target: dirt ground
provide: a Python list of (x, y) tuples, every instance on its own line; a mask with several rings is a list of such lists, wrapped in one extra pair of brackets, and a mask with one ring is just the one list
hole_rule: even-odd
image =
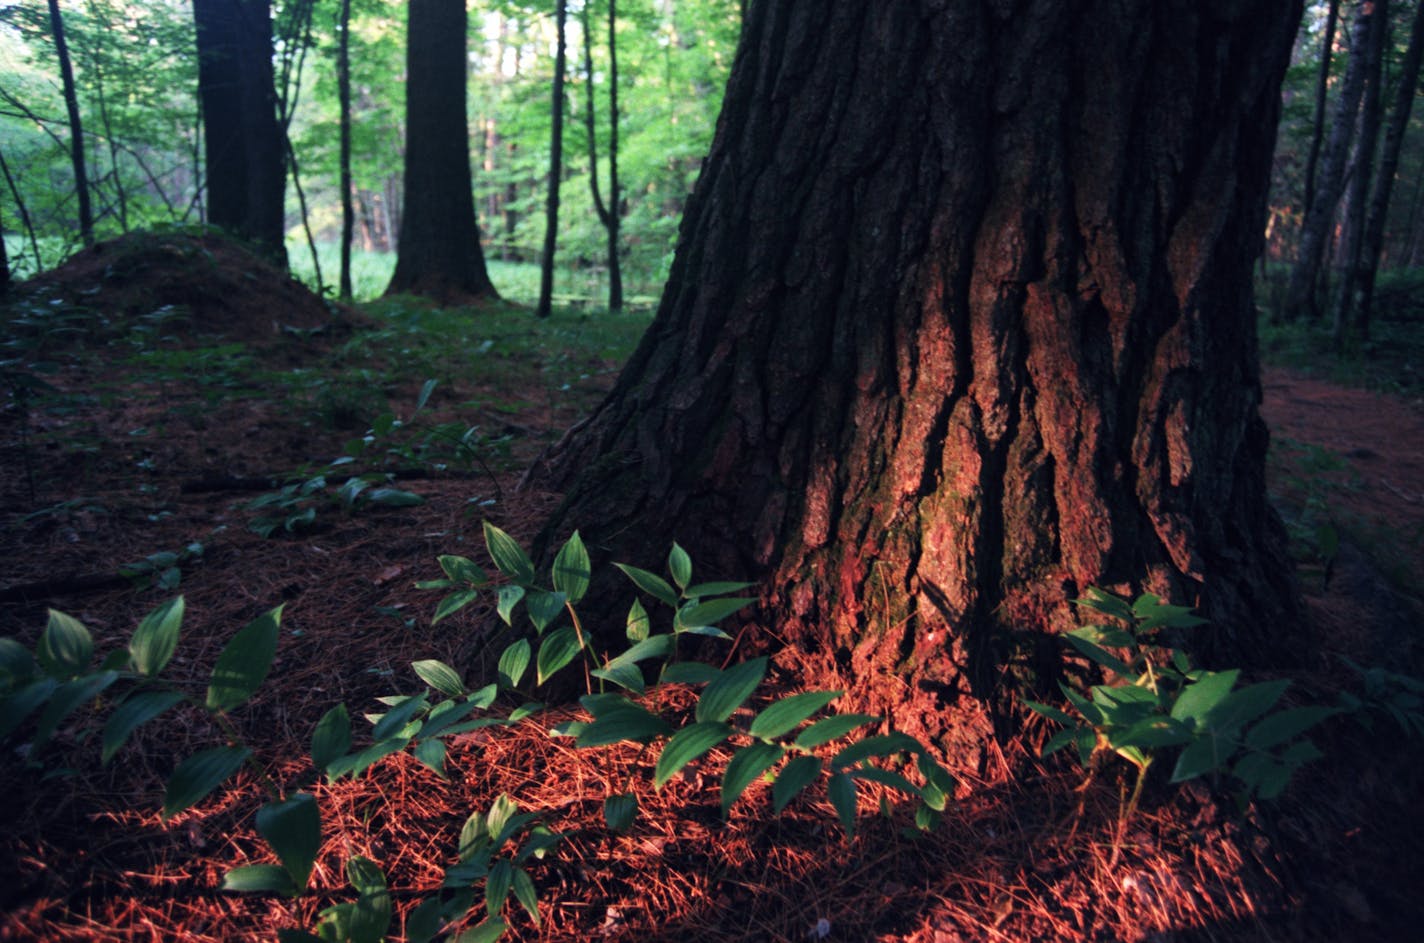
[[(274, 491), (297, 466), (324, 467), (354, 435), (308, 401), (270, 399), (258, 380), (213, 388), (209, 378), (140, 371), (117, 340), (147, 313), (244, 340), (262, 364), (292, 373), (320, 365), (362, 325), (228, 246), (174, 239), (87, 255), (30, 286), (22, 355), (48, 361), (49, 407), (27, 408), (12, 392), (0, 421), (0, 632), (33, 644), (50, 606), (76, 615), (92, 630), (100, 654), (125, 645), (136, 620), (177, 591), (189, 612), (173, 671), (196, 690), (231, 633), (274, 605), (286, 604), (274, 674), (236, 721), (278, 781), (318, 792), (327, 836), (309, 894), (292, 901), (220, 892), (225, 869), (271, 859), (251, 827), (263, 785), (245, 773), (206, 803), (165, 823), (155, 811), (174, 759), (211, 744), (220, 733), (201, 709), (185, 709), (146, 729), (106, 768), (77, 729), (60, 732), (44, 772), (8, 752), (0, 765), (0, 940), (270, 940), (277, 928), (311, 927), (320, 908), (350, 898), (340, 862), (359, 852), (384, 865), (401, 915), (438, 885), (465, 815), (508, 791), (563, 832), (570, 851), (536, 870), (543, 922), (512, 918), (514, 939), (897, 940), (1418, 940), (1424, 923), (1420, 749), (1385, 728), (1332, 732), (1322, 743), (1329, 758), (1308, 768), (1279, 804), (1241, 816), (1201, 788), (1151, 799), (1120, 850), (1115, 839), (1117, 784), (1108, 776), (1080, 795), (1075, 771), (1031, 764), (1024, 779), (965, 796), (933, 838), (907, 838), (898, 819), (867, 819), (855, 842), (843, 842), (824, 803), (772, 818), (763, 794), (722, 824), (712, 779), (690, 776), (653, 792), (645, 759), (629, 748), (597, 764), (533, 727), (511, 738), (465, 738), (452, 747), (446, 781), (401, 755), (355, 783), (313, 784), (303, 762), (314, 720), (339, 700), (359, 714), (378, 696), (416, 690), (413, 659), (476, 663), (487, 648), (488, 602), (431, 626), (435, 596), (412, 585), (439, 576), (438, 553), (478, 555), (481, 518), (528, 537), (554, 497), (515, 493), (520, 468), (598, 398), (612, 374), (595, 371), (553, 405), (533, 402), (502, 412), (469, 405), (509, 395), (468, 378), (442, 383), (429, 402), (427, 422), (477, 418), (506, 443), (487, 465), (438, 470), (390, 465), (394, 486), (422, 496), (419, 507), (321, 508), (310, 526), (264, 538), (249, 530), (252, 498)], [(1274, 435), (1273, 490), (1300, 545), (1300, 572), (1318, 645), (1300, 694), (1327, 693), (1352, 677), (1343, 658), (1418, 672), (1424, 542), (1424, 410), (1417, 404), (1268, 369), (1264, 413)], [(646, 825), (614, 838), (601, 829), (603, 796), (635, 782)], [(116, 575), (116, 567), (172, 551), (176, 589)], [(376, 391), (391, 410), (408, 412), (421, 386), (417, 379)], [(101, 320), (41, 318), (32, 308), (54, 303), (107, 312)]]

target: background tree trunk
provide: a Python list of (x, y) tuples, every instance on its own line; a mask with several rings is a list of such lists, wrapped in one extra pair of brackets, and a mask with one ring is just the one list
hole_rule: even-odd
[(57, 0), (48, 0), (49, 18), (59, 64), (64, 98), (68, 117), (71, 157), (78, 203), (78, 218), (82, 241), (85, 246), (93, 245), (94, 240), (93, 217), (91, 206), (82, 124), (72, 64), (65, 35), (62, 14)]
[(340, 252), (339, 297), (348, 303), (352, 297), (351, 254), (355, 220), (351, 163), (351, 100), (349, 46), (350, 0), (341, 0), (339, 16), (339, 39), (337, 68), (340, 141), (339, 146), (339, 186), (342, 204), (342, 222)]
[(1373, 294), (1383, 246), (1385, 228), (1395, 181), (1398, 171), (1403, 140), (1407, 129), (1418, 84), (1421, 56), (1424, 51), (1424, 0), (1419, 0), (1415, 5), (1410, 37), (1400, 68), (1400, 74), (1389, 122), (1385, 130), (1379, 166), (1367, 214), (1350, 305), (1354, 327), (1363, 338), (1368, 336)]
[(1342, 342), (1351, 319), (1351, 309), (1361, 263), (1365, 221), (1381, 123), (1383, 52), (1390, 32), (1388, 0), (1375, 0), (1367, 44), (1362, 53), (1364, 57), (1365, 87), (1361, 102), (1353, 169), (1348, 188), (1345, 219), (1342, 228), (1341, 249), (1336, 266), (1339, 274), (1333, 309), (1333, 332), (1337, 344)]
[(408, 9), (407, 85), (407, 132), (405, 162), (404, 208), (401, 213), (396, 267), (385, 294), (407, 293), (425, 295), (446, 303), (498, 297), (485, 266), (474, 210), (466, 112), (466, 16), (464, 0), (411, 0)]
[(253, 241), (265, 254), (285, 268), (286, 262), (285, 237), (285, 142), (277, 112), (272, 60), (273, 50), (270, 0), (193, 0), (199, 62), (199, 93), (202, 106), (206, 167), (208, 222)]
[(983, 758), (991, 705), (1019, 671), (1050, 680), (1057, 665), (1052, 634), (1080, 623), (1070, 600), (1094, 584), (1121, 592), (1152, 591), (1201, 608), (1217, 624), (1198, 639), (1205, 658), (1271, 659), (1288, 649), (1298, 610), (1282, 529), (1267, 500), (1251, 270), (1259, 251), (1281, 83), (1301, 9), (1275, 0), (1000, 4), (835, 1), (752, 4), (713, 145), (682, 224), (680, 243), (657, 317), (605, 403), (531, 471), (529, 482), (567, 491), (543, 538), (577, 527), (602, 554), (650, 566), (677, 537), (711, 575), (765, 579), (762, 643), (814, 684), (848, 685), (853, 703), (895, 713), (897, 725)]
[(1317, 165), (1324, 133), (1328, 86), (1333, 55), (1333, 49), (1339, 12), (1340, 0), (1329, 0), (1325, 30), (1322, 40), (1321, 58), (1317, 75), (1311, 136), (1304, 173), (1304, 189), (1303, 206), (1308, 209), (1314, 201)]
[(623, 293), (619, 246), (620, 212), (620, 184), (618, 172), (619, 130), (617, 45), (616, 36), (616, 0), (608, 0), (609, 95), (610, 103), (609, 204), (604, 204), (599, 184), (596, 132), (596, 112), (593, 82), (594, 69), (592, 56), (591, 23), (588, 3), (583, 7), (582, 16), (587, 97), (585, 114), (590, 168), (590, 185), (595, 211), (607, 234), (607, 261), (609, 272), (608, 307), (610, 311), (622, 311)]
[(566, 43), (567, 9), (566, 0), (555, 0), (556, 49), (551, 108), (551, 136), (545, 234), (541, 265), (541, 280), (536, 312), (537, 317), (545, 318), (551, 315), (555, 258), (557, 246), (562, 160), (565, 73), (566, 69)]
[(1352, 25), (1346, 69), (1331, 124), (1331, 129), (1322, 160), (1313, 200), (1306, 208), (1296, 260), (1288, 280), (1283, 310), (1286, 319), (1317, 315), (1315, 290), (1325, 246), (1330, 236), (1331, 224), (1345, 184), (1345, 169), (1356, 127), (1367, 71), (1371, 24), (1376, 21), (1377, 0), (1362, 0)]

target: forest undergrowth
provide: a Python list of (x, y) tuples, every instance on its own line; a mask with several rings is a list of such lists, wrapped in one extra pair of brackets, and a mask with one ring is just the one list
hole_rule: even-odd
[[(317, 796), (324, 836), (302, 897), (223, 892), (231, 868), (277, 861), (254, 824), (266, 796), (260, 777), (245, 771), (189, 810), (163, 817), (164, 784), (178, 761), (225, 736), (214, 716), (193, 705), (140, 729), (107, 766), (81, 723), (61, 724), (39, 758), (6, 740), (0, 782), (9, 800), (0, 813), (0, 938), (20, 940), (269, 940), (279, 931), (315, 927), (322, 909), (356, 899), (343, 867), (354, 855), (378, 864), (390, 889), (394, 939), (454, 863), (463, 822), (505, 794), (563, 838), (558, 850), (529, 865), (540, 922), (510, 905), (508, 939), (915, 940), (1417, 939), (1420, 925), (1421, 749), (1388, 717), (1324, 726), (1313, 736), (1324, 757), (1303, 767), (1280, 799), (1243, 808), (1204, 779), (1170, 787), (1165, 773), (1148, 781), (1137, 812), (1124, 820), (1133, 769), (1100, 763), (1089, 779), (1076, 764), (1038, 754), (1058, 728), (1038, 719), (998, 745), (1012, 780), (951, 768), (957, 785), (933, 831), (915, 829), (915, 806), (886, 785), (863, 786), (849, 837), (835, 804), (817, 791), (772, 815), (772, 788), (753, 782), (724, 821), (716, 773), (733, 755), (723, 743), (659, 790), (652, 786), (656, 756), (629, 744), (583, 751), (549, 729), (588, 717), (573, 705), (554, 706), (515, 727), (474, 729), (449, 740), (444, 778), (406, 751), (386, 757), (357, 779), (318, 780), (306, 759), (315, 725), (338, 702), (350, 706), (358, 739), (378, 697), (425, 689), (411, 663), (436, 660), (471, 671), (497, 657), (497, 596), (484, 595), (436, 622), (438, 595), (415, 585), (444, 578), (438, 556), (464, 555), (492, 572), (482, 521), (527, 542), (558, 497), (516, 489), (523, 468), (603, 396), (648, 318), (575, 309), (538, 324), (518, 306), (446, 310), (399, 298), (352, 311), (330, 308), (274, 275), (275, 296), (212, 289), (216, 278), (253, 263), (177, 237), (114, 257), (79, 259), (7, 299), (6, 405), (0, 441), (5, 572), (0, 583), (0, 633), (33, 648), (52, 607), (83, 621), (100, 653), (124, 647), (144, 614), (181, 593), (187, 613), (167, 674), (179, 688), (200, 694), (234, 632), (283, 605), (271, 675), (229, 719), (275, 780)], [(1419, 676), (1424, 469), (1415, 447), (1424, 429), (1417, 387), (1373, 383), (1391, 394), (1342, 388), (1300, 371), (1308, 337), (1267, 338), (1298, 359), (1267, 371), (1265, 414), (1274, 431), (1273, 489), (1293, 537), (1313, 640), (1284, 703), (1328, 703), (1368, 681), (1351, 664)], [(772, 675), (749, 707), (812, 690), (817, 680)], [(626, 833), (607, 827), (605, 799), (631, 793), (641, 814)], [(661, 706), (681, 718), (697, 709), (690, 691), (673, 685)], [(630, 564), (660, 571), (665, 546)], [(1402, 320), (1387, 329), (1418, 338)]]

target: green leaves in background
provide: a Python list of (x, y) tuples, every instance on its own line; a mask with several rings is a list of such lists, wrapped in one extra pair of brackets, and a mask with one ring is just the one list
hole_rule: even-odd
[(142, 620), (136, 628), (129, 645), (129, 652), (135, 671), (147, 677), (156, 676), (169, 662), (176, 649), (185, 606), (184, 599), (180, 596), (161, 605)]
[(283, 605), (259, 617), (235, 635), (220, 655), (214, 668), (208, 689), (206, 705), (209, 710), (219, 712), (230, 710), (242, 704), (258, 689), (269, 673), (275, 653)]

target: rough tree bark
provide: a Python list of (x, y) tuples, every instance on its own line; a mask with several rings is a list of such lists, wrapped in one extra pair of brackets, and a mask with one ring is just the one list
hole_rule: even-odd
[(339, 11), (339, 38), (337, 67), (339, 112), (339, 187), (341, 192), (342, 220), (340, 250), (339, 296), (341, 300), (349, 302), (352, 298), (351, 254), (355, 217), (353, 202), (351, 128), (351, 93), (349, 48), (350, 0), (341, 0)]
[(82, 125), (74, 74), (65, 34), (62, 14), (57, 0), (48, 0), (49, 17), (61, 74), (63, 94), (66, 105), (71, 143), (71, 157), (78, 203), (78, 217), (82, 241), (86, 247), (94, 243), (93, 222)]
[(400, 219), (396, 267), (385, 294), (416, 293), (447, 303), (498, 298), (484, 263), (474, 208), (466, 110), (466, 10), (464, 0), (411, 0), (408, 8), (407, 103), (404, 204)]
[(285, 268), (286, 262), (285, 237), (285, 142), (277, 111), (272, 59), (273, 39), (270, 0), (193, 0), (193, 13), (196, 31), (205, 152), (207, 200), (207, 221), (254, 242), (264, 254)]
[(1093, 585), (1129, 592), (1149, 590), (1201, 608), (1215, 623), (1205, 657), (1276, 658), (1296, 626), (1297, 604), (1281, 526), (1266, 501), (1251, 267), (1259, 250), (1281, 85), (1300, 6), (1275, 0), (943, 2), (831, 0), (751, 4), (713, 146), (688, 207), (658, 316), (605, 402), (530, 471), (530, 484), (566, 491), (543, 539), (576, 527), (603, 554), (652, 565), (677, 537), (711, 575), (764, 579), (763, 641), (815, 683), (844, 683), (861, 706), (894, 711), (899, 727), (936, 738), (948, 752), (981, 751), (1003, 680), (1024, 669), (1050, 676), (1057, 666), (1051, 634), (1080, 622), (1069, 600)]
[(555, 259), (557, 243), (561, 180), (563, 172), (562, 153), (566, 63), (566, 42), (567, 8), (566, 0), (555, 0), (556, 42), (555, 65), (552, 86), (550, 155), (544, 243), (541, 259), (541, 275), (540, 290), (535, 313), (541, 319), (551, 315)]

